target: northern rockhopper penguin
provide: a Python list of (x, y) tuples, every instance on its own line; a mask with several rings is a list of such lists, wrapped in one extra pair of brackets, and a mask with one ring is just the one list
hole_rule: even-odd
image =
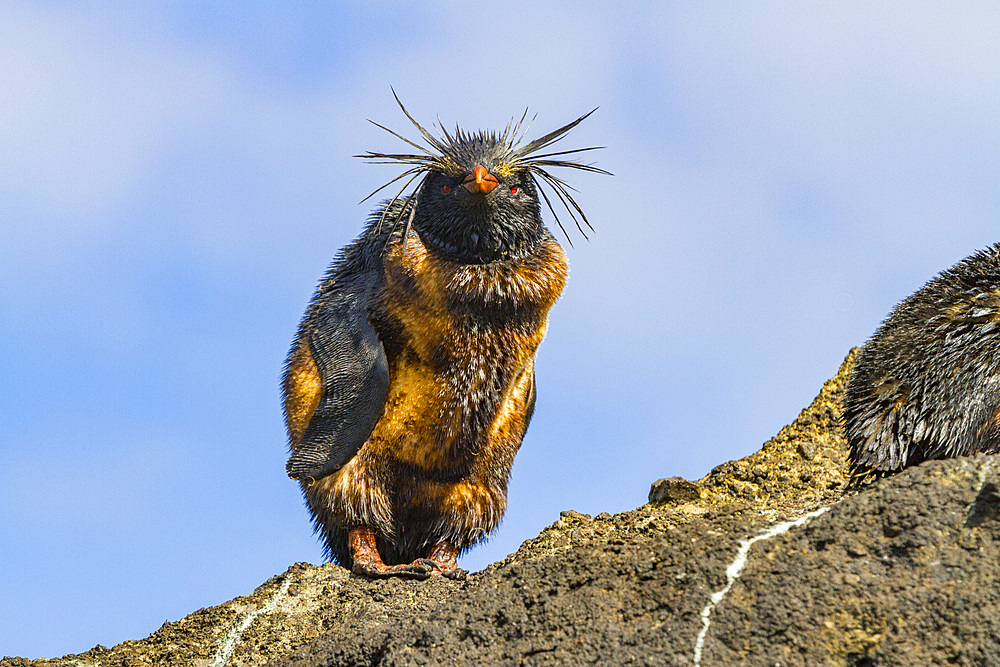
[(589, 223), (565, 183), (548, 170), (561, 167), (608, 174), (597, 167), (566, 158), (594, 148), (545, 151), (590, 113), (533, 141), (522, 143), (525, 116), (499, 133), (438, 130), (435, 136), (414, 120), (397, 98), (400, 108), (422, 137), (422, 144), (382, 127), (416, 151), (402, 154), (369, 152), (357, 157), (406, 166), (404, 172), (371, 194), (395, 182), (405, 183), (393, 198), (373, 212), (363, 233), (339, 253), (319, 285), (302, 320), (288, 356), (283, 381), (284, 408), (291, 452), (286, 472), (299, 483), (328, 557), (362, 575), (424, 578), (438, 574), (461, 578), (456, 556), (490, 535), (504, 516), (511, 464), (531, 419), (535, 401), (534, 357), (546, 330), (548, 312), (564, 288), (568, 267), (561, 247), (542, 221), (540, 201), (557, 217), (550, 199), (558, 199), (580, 230)]
[(854, 481), (886, 475), (926, 460), (1000, 451), (1000, 243), (958, 262), (899, 303), (859, 352), (845, 394), (844, 423), (850, 450), (851, 472)]

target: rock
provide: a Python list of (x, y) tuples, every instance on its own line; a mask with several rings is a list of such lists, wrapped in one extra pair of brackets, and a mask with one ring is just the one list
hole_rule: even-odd
[(867, 664), (871, 665), (992, 664), (1000, 654), (1000, 540), (1000, 521), (975, 522), (983, 502), (1000, 479), (1000, 456), (980, 457), (935, 461), (910, 469), (833, 505), (830, 510), (800, 529), (765, 544), (753, 554), (738, 583), (715, 611), (704, 654), (705, 664)]
[(671, 477), (658, 480), (652, 484), (648, 496), (649, 503), (654, 504), (680, 503), (697, 500), (700, 496), (700, 491), (698, 485), (681, 477)]
[[(512, 555), (461, 582), (438, 578), (425, 582), (361, 579), (336, 566), (296, 564), (249, 595), (169, 623), (148, 638), (53, 661), (1, 660), (2, 667), (49, 665), (282, 665), (304, 667), (327, 665), (633, 663), (667, 665), (792, 664), (841, 665), (992, 664), (1000, 652), (1000, 455), (928, 462), (844, 497), (847, 448), (838, 426), (840, 400), (851, 356), (812, 404), (753, 455), (719, 466), (699, 482), (668, 480), (659, 487), (699, 490), (700, 497), (647, 505), (623, 514), (589, 516), (570, 510)], [(802, 454), (806, 441), (814, 448), (812, 457)]]
[(811, 461), (815, 456), (817, 452), (817, 449), (815, 444), (809, 441), (804, 441), (799, 443), (797, 448), (800, 455), (805, 459)]

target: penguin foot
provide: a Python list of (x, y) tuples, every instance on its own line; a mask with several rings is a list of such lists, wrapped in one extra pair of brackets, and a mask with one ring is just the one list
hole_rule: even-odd
[(459, 580), (465, 579), (469, 571), (457, 567), (457, 549), (449, 543), (445, 542), (440, 543), (433, 548), (428, 558), (419, 558), (408, 564), (387, 565), (383, 561), (377, 549), (374, 531), (366, 526), (349, 530), (348, 537), (353, 562), (352, 573), (373, 578), (382, 578), (396, 576), (421, 580), (440, 575), (450, 579)]
[(428, 559), (420, 559), (420, 560), (433, 562), (438, 570), (432, 574), (440, 574), (448, 578), (456, 580), (464, 580), (468, 574), (468, 571), (457, 566), (457, 560), (458, 550), (451, 544), (447, 542), (441, 542), (433, 548)]
[(377, 549), (374, 531), (366, 527), (360, 527), (349, 530), (348, 537), (353, 562), (352, 573), (373, 578), (381, 578), (395, 576), (418, 579), (428, 579), (437, 569), (437, 564), (426, 559), (420, 559), (408, 564), (386, 565), (383, 561)]
[(421, 580), (426, 579), (439, 572), (434, 568), (417, 561), (409, 564), (389, 565), (380, 562), (376, 563), (355, 560), (352, 567), (352, 573), (373, 578), (384, 578), (396, 576)]

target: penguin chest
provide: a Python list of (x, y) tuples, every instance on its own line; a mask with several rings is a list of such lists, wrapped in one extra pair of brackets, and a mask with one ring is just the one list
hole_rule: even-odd
[(387, 350), (391, 385), (384, 414), (365, 446), (401, 463), (454, 479), (469, 476), (478, 457), (489, 456), (490, 448), (512, 446), (495, 440), (510, 440), (514, 434), (519, 445), (533, 381), (533, 359), (546, 330), (548, 312), (565, 283), (565, 261), (560, 250), (547, 263), (557, 265), (541, 271), (531, 262), (496, 263), (489, 265), (462, 265), (433, 258), (417, 239), (411, 239), (404, 254), (400, 248), (386, 257), (386, 286), (379, 300), (380, 306), (373, 319)]

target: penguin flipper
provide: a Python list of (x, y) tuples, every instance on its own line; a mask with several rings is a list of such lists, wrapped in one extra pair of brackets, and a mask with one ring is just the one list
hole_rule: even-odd
[(388, 364), (381, 340), (369, 321), (364, 299), (358, 295), (349, 293), (334, 296), (315, 314), (316, 318), (301, 341), (299, 356), (313, 363), (321, 387), (312, 402), (315, 407), (297, 442), (293, 442), (293, 447), (285, 470), (291, 478), (299, 480), (319, 479), (336, 471), (352, 459), (371, 434), (384, 410), (389, 386)]

